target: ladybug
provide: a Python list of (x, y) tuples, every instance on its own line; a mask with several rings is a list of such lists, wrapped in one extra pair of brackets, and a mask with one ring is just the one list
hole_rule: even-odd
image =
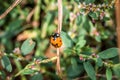
[(62, 38), (61, 38), (59, 33), (54, 33), (50, 38), (50, 43), (56, 48), (58, 48), (62, 46)]

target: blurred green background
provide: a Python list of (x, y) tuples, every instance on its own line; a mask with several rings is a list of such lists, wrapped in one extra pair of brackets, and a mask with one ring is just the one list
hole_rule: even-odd
[[(79, 80), (80, 77), (85, 75), (86, 74), (83, 68), (82, 61), (81, 62), (78, 55), (80, 54), (84, 54), (91, 55), (92, 53), (96, 53), (96, 54), (101, 51), (112, 47), (117, 47), (116, 41), (115, 20), (114, 8), (110, 9), (105, 9), (105, 18), (101, 20), (100, 19), (96, 19), (94, 23), (89, 15), (84, 16), (79, 14), (80, 10), (78, 7), (78, 3), (76, 2), (79, 0), (62, 0), (63, 2), (63, 20), (61, 36), (63, 40), (63, 45), (60, 50), (61, 54), (61, 66), (63, 74), (64, 80), (71, 80), (75, 78), (77, 78), (74, 80)], [(35, 49), (28, 55), (23, 57), (27, 58), (26, 59), (25, 61), (21, 61), (21, 64), (22, 68), (27, 64), (31, 62), (34, 58), (38, 58), (42, 59), (49, 58), (56, 56), (56, 49), (49, 44), (49, 39), (50, 35), (54, 33), (57, 29), (58, 23), (58, 11), (57, 0), (23, 0), (20, 4), (11, 11), (5, 18), (0, 20), (0, 50), (7, 53), (8, 54), (13, 53), (14, 48), (20, 47), (24, 40), (29, 39), (27, 38), (32, 38), (36, 43)], [(40, 68), (40, 73), (42, 74), (38, 74), (43, 77), (39, 80), (45, 79), (43, 80), (59, 80), (59, 78), (56, 74), (55, 67), (55, 62), (53, 63), (49, 62), (51, 63), (42, 64)], [(0, 0), (0, 14), (1, 14), (15, 1), (13, 0), (3, 0), (5, 1)], [(16, 65), (12, 59), (11, 61), (14, 68), (12, 72), (13, 73), (7, 73), (5, 70), (4, 73), (6, 73), (6, 76), (11, 76), (20, 70), (16, 70)], [(28, 80), (31, 78), (28, 76), (32, 76), (32, 74), (23, 78), (24, 77), (18, 76), (15, 80)], [(104, 1), (99, 1), (95, 1), (96, 4), (100, 3), (104, 3)], [(104, 68), (101, 68), (100, 73), (104, 73)], [(115, 63), (117, 63), (118, 59), (119, 58), (114, 58), (116, 59)], [(101, 77), (100, 80), (107, 80), (105, 79)], [(88, 80), (90, 79), (86, 79), (84, 80)]]

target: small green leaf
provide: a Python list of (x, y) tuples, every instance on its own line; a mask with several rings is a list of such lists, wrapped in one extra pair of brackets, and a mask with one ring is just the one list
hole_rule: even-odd
[(23, 20), (17, 20), (19, 19), (15, 20), (9, 23), (8, 27), (7, 25), (5, 32), (4, 30), (4, 33), (0, 34), (0, 38), (5, 37), (6, 38), (10, 38), (16, 35), (20, 32), (21, 32), (22, 29), (21, 26), (23, 22)]
[(24, 41), (21, 47), (22, 54), (25, 55), (29, 54), (33, 49), (35, 46), (35, 42), (32, 41), (32, 39), (28, 39)]
[(98, 42), (101, 42), (101, 36), (95, 36), (95, 40)]
[(79, 27), (82, 22), (82, 16), (78, 16), (76, 20), (76, 23)]
[(33, 74), (35, 71), (31, 69), (26, 69), (20, 74), (26, 75)]
[(120, 79), (120, 64), (115, 64), (112, 69), (113, 69), (114, 72), (116, 76)]
[(78, 4), (83, 2), (85, 0), (74, 0), (77, 4), (78, 2)]
[(38, 73), (34, 75), (29, 79), (32, 80), (43, 80), (43, 78), (41, 74), (39, 73)]
[(11, 63), (9, 59), (5, 54), (3, 57), (2, 55), (1, 62), (1, 63), (3, 67), (4, 68), (9, 72), (13, 71), (12, 70), (12, 66)]
[(61, 34), (62, 39), (63, 43), (67, 49), (68, 48), (69, 48), (73, 46), (73, 42), (69, 35), (66, 33), (62, 31)]
[(79, 40), (76, 45), (76, 48), (80, 48), (79, 49), (83, 47), (85, 47), (83, 46), (87, 43), (86, 42), (85, 40)]
[(107, 68), (106, 71), (106, 76), (107, 80), (112, 80), (112, 72), (110, 68)]
[(91, 18), (98, 19), (98, 17), (97, 13), (91, 12), (89, 12), (89, 15)]
[(86, 73), (87, 71), (88, 76), (93, 80), (96, 80), (95, 70), (94, 69), (90, 62), (85, 62), (83, 63)]
[(116, 48), (112, 48), (108, 49), (97, 54), (101, 57), (99, 58), (106, 59), (112, 58), (118, 55), (118, 50), (120, 49)]
[(91, 23), (88, 17), (86, 16), (84, 16), (83, 19), (83, 25), (82, 25), (84, 29), (88, 32), (90, 32), (91, 28)]
[(73, 50), (70, 48), (68, 48), (64, 50), (64, 54), (65, 52), (64, 56), (67, 57), (73, 54)]
[(85, 0), (86, 5), (87, 4), (96, 2), (94, 1), (96, 0)]
[(67, 70), (67, 76), (70, 78), (75, 78), (81, 75), (84, 71), (83, 65), (78, 65), (75, 69), (72, 65), (68, 67)]
[(101, 58), (97, 58), (96, 63), (97, 66), (101, 67), (103, 64), (102, 59)]
[(105, 16), (104, 18), (103, 16), (103, 20), (106, 21), (110, 20), (110, 18)]
[(6, 73), (4, 71), (0, 71), (0, 76), (2, 80), (6, 80)]

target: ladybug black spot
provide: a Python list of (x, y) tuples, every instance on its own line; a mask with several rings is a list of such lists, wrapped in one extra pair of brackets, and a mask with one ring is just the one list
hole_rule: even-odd
[(56, 47), (58, 47), (58, 44), (55, 44)]

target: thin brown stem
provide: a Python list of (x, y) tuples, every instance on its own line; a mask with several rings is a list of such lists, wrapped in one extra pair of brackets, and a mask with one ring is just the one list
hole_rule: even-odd
[[(62, 28), (62, 15), (63, 17), (62, 8), (62, 0), (58, 0), (58, 33), (60, 33)], [(56, 67), (58, 75), (62, 76), (61, 75), (61, 71), (60, 62), (60, 50), (61, 49), (57, 48), (57, 61), (56, 65), (57, 69)]]
[(35, 8), (33, 9), (32, 10), (28, 15), (26, 19), (27, 22), (31, 22), (30, 21), (33, 15), (34, 14)]
[[(116, 18), (116, 24), (117, 28), (116, 26), (117, 36), (117, 40), (118, 48), (120, 48), (120, 21), (119, 23), (120, 19), (120, 0), (116, 0), (115, 6)], [(119, 60), (120, 58), (120, 50), (119, 52)]]
[(62, 8), (62, 0), (58, 0), (58, 33), (60, 33), (62, 28), (62, 19), (63, 15)]
[(61, 73), (60, 62), (60, 55), (59, 48), (57, 48), (57, 61), (56, 65), (57, 69), (57, 73), (60, 74)]
[(15, 0), (11, 6), (2, 14), (0, 15), (0, 19), (3, 19), (13, 8), (19, 4), (22, 0)]

